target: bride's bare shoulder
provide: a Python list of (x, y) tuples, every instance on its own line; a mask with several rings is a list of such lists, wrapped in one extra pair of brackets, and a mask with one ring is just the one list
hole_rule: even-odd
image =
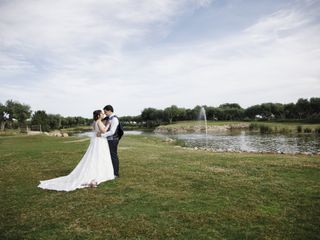
[(97, 124), (97, 125), (99, 129), (99, 131), (103, 133), (106, 132), (106, 127), (101, 120), (99, 121), (98, 119)]

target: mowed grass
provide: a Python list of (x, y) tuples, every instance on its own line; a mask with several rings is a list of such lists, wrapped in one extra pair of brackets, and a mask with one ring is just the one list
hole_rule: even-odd
[(319, 182), (320, 156), (303, 156), (264, 154), (249, 154), (215, 153), (187, 150), (164, 142), (160, 139), (142, 136), (125, 136), (120, 145), (120, 178), (100, 185), (96, 188), (86, 188), (67, 193), (37, 189), (39, 181), (68, 174), (78, 164), (90, 141), (71, 141), (76, 138), (59, 138), (39, 136), (0, 137), (0, 167), (1, 214), (0, 239), (319, 239), (320, 231), (320, 193)]

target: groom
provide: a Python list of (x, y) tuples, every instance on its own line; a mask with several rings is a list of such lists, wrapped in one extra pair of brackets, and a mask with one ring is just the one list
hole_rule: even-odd
[[(111, 122), (111, 123), (110, 127), (106, 133), (100, 135), (107, 138), (111, 156), (114, 172), (115, 177), (119, 177), (119, 168), (118, 149), (119, 137), (117, 131), (118, 126), (119, 124), (119, 120), (117, 116), (114, 113), (113, 107), (110, 105), (106, 105), (103, 110), (106, 115), (105, 121), (106, 120)], [(98, 136), (101, 134), (97, 135)]]

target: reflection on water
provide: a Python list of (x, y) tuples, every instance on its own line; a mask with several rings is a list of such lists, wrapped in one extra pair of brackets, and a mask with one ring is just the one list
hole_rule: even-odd
[[(217, 150), (236, 151), (259, 152), (282, 152), (287, 153), (310, 152), (314, 153), (316, 152), (320, 152), (320, 136), (312, 134), (294, 134), (290, 135), (276, 134), (261, 134), (256, 132), (244, 131), (245, 130), (240, 131), (232, 130), (234, 131), (218, 132), (217, 133), (208, 135), (208, 147)], [(193, 133), (189, 134), (171, 134), (166, 136), (176, 139), (183, 140), (188, 147), (201, 147), (205, 146), (206, 139), (205, 138), (205, 134), (200, 134)]]
[[(258, 152), (281, 152), (288, 153), (311, 152), (313, 153), (320, 152), (320, 136), (313, 134), (261, 134), (258, 132), (254, 132), (242, 130), (231, 130), (233, 131), (219, 132), (212, 134), (208, 134), (208, 148), (211, 148), (215, 150), (226, 151), (235, 151)], [(202, 147), (206, 146), (206, 138), (204, 133), (170, 134), (154, 134), (149, 132), (137, 131), (125, 131), (125, 135), (139, 135), (143, 134), (154, 135), (161, 137), (168, 137), (184, 141), (187, 147)], [(86, 132), (84, 133), (76, 134), (76, 136), (83, 137), (91, 137), (93, 133), (91, 132)]]

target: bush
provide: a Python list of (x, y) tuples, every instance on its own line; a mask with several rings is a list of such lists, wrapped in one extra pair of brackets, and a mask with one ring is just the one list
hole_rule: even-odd
[(306, 122), (313, 123), (320, 123), (320, 113), (314, 113), (306, 119), (308, 121)]
[(272, 132), (272, 128), (266, 125), (260, 125), (259, 129), (260, 127), (260, 133), (264, 133), (262, 134), (267, 133), (271, 133)]
[(313, 131), (309, 128), (305, 128), (304, 131), (304, 133), (311, 133)]
[(254, 130), (259, 129), (259, 125), (255, 123), (251, 123), (249, 126), (249, 130)]
[(285, 128), (281, 128), (279, 132), (285, 134), (287, 134), (291, 132), (291, 129)]
[(300, 126), (297, 126), (297, 132), (300, 133), (302, 132), (302, 126), (298, 125)]
[(320, 134), (320, 126), (319, 128), (315, 128), (315, 132), (316, 134)]

